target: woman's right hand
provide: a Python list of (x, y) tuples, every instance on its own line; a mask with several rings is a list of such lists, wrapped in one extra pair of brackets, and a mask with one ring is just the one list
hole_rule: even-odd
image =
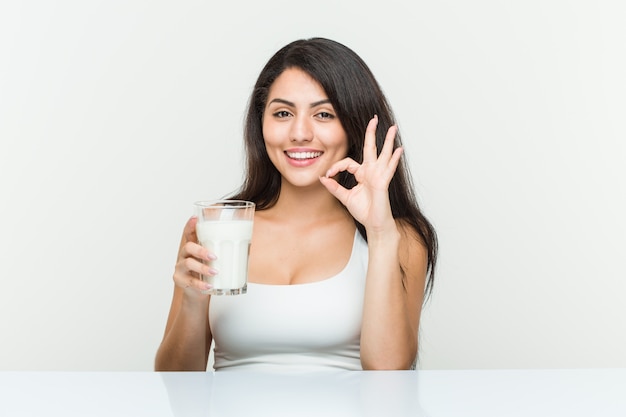
[(173, 278), (176, 285), (182, 289), (186, 295), (196, 297), (207, 298), (205, 292), (213, 287), (201, 279), (201, 275), (216, 275), (216, 271), (204, 262), (216, 259), (215, 255), (199, 244), (196, 233), (196, 229), (197, 217), (193, 216), (187, 222), (184, 229), (178, 254), (178, 257)]

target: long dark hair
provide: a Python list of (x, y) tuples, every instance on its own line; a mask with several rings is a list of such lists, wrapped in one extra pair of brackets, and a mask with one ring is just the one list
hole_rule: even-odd
[[(241, 188), (233, 198), (255, 201), (258, 210), (270, 208), (277, 202), (280, 193), (281, 177), (267, 155), (262, 132), (263, 115), (271, 85), (284, 70), (295, 67), (307, 73), (321, 85), (328, 97), (347, 135), (348, 141), (348, 156), (358, 162), (362, 161), (365, 130), (369, 121), (374, 115), (378, 115), (378, 126), (376, 136), (377, 147), (380, 153), (388, 129), (395, 124), (393, 113), (379, 85), (365, 62), (354, 51), (339, 43), (325, 38), (313, 38), (293, 42), (280, 49), (267, 63), (259, 75), (250, 98), (245, 123), (244, 134), (246, 154), (246, 175)], [(431, 295), (437, 256), (437, 237), (434, 229), (419, 208), (407, 164), (403, 156), (389, 186), (389, 194), (393, 218), (402, 220), (413, 228), (427, 249), (428, 255), (428, 277), (426, 285), (426, 294)], [(344, 172), (339, 175), (338, 182), (346, 188), (351, 188), (356, 185), (356, 180), (351, 174)], [(354, 220), (361, 235), (367, 240), (365, 227)], [(395, 140), (395, 147), (402, 146), (399, 133)]]

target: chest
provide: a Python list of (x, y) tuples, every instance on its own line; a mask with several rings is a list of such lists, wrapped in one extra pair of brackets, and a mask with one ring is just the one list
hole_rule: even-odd
[(250, 251), (249, 270), (249, 282), (262, 284), (281, 285), (291, 285), (315, 282), (327, 279), (337, 274), (345, 268), (350, 258), (354, 244), (355, 232), (354, 226), (349, 224), (332, 227), (316, 228), (312, 227), (302, 230), (286, 227), (274, 227), (262, 224), (255, 228)]

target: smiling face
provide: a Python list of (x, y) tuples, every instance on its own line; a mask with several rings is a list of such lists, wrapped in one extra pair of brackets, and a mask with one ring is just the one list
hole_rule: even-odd
[(319, 185), (319, 177), (324, 175), (334, 162), (341, 160), (347, 155), (348, 147), (347, 136), (325, 92), (319, 83), (299, 68), (288, 68), (278, 77), (270, 87), (263, 116), (263, 135), (268, 156), (281, 175), (284, 182), (300, 187)]

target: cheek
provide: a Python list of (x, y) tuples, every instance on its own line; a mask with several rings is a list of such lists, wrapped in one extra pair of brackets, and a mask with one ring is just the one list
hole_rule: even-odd
[(274, 146), (280, 143), (280, 133), (277, 128), (277, 126), (271, 123), (264, 123), (262, 130), (264, 140), (266, 147)]
[(342, 139), (337, 140), (336, 145), (335, 145), (339, 151), (339, 153), (343, 156), (341, 157), (346, 157), (348, 153), (349, 148), (348, 141), (347, 137), (345, 135), (340, 138)]
[(276, 135), (270, 130), (264, 127), (263, 130), (263, 135), (264, 141), (265, 151), (271, 162), (275, 165), (277, 164), (279, 156), (278, 155), (279, 152), (282, 153), (282, 150), (279, 145), (280, 145), (276, 140)]
[(349, 148), (349, 145), (347, 137), (345, 137), (343, 141), (343, 151), (345, 156), (347, 156)]
[(267, 145), (267, 143), (268, 131), (269, 130), (266, 123), (264, 121), (262, 124), (262, 134), (263, 138)]

